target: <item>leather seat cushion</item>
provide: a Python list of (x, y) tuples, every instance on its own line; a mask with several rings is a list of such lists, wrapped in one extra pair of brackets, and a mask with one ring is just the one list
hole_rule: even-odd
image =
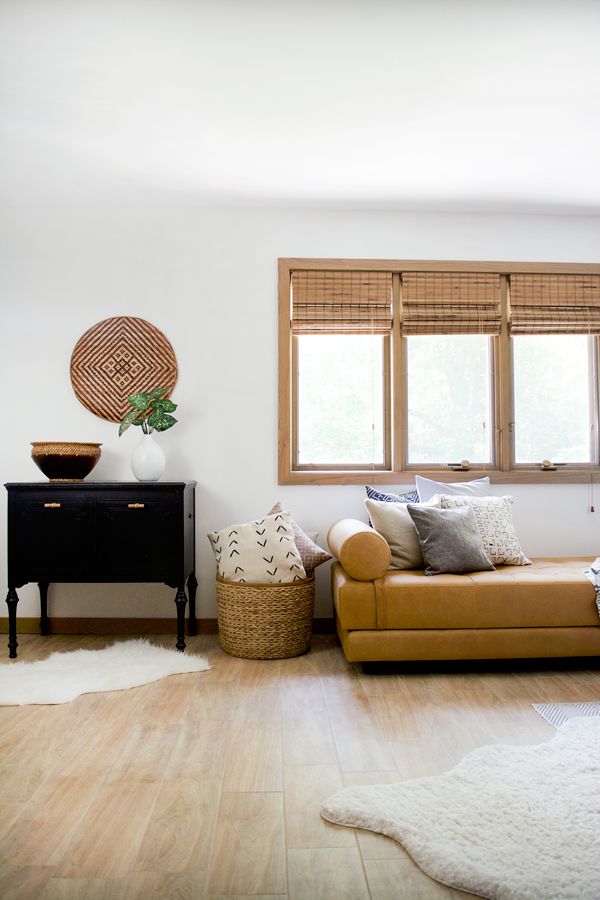
[(514, 628), (580, 626), (598, 626), (600, 622), (594, 588), (581, 572), (594, 560), (590, 558), (533, 559), (531, 566), (501, 566), (494, 571), (455, 575), (425, 576), (422, 571), (389, 570), (376, 582), (360, 582), (353, 580), (337, 562), (332, 569), (334, 600), (338, 617), (343, 629), (417, 629)]
[(492, 573), (478, 573), (470, 576), (477, 587), (477, 626), (481, 628), (585, 626), (598, 626), (600, 622), (594, 587), (581, 572), (593, 562), (592, 558), (557, 558), (551, 559), (534, 559), (531, 566), (509, 566), (499, 567)]

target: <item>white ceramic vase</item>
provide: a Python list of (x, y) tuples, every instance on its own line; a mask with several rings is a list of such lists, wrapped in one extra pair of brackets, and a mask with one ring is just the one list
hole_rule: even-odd
[(162, 449), (153, 439), (151, 434), (144, 434), (142, 440), (134, 449), (131, 456), (131, 467), (134, 475), (139, 482), (154, 482), (159, 480), (164, 471), (166, 462), (164, 453)]

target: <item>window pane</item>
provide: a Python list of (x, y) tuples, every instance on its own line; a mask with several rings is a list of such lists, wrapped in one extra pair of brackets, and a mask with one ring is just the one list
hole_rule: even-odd
[(523, 335), (513, 337), (515, 462), (520, 463), (540, 463), (544, 458), (554, 462), (590, 462), (590, 365), (587, 335)]
[(433, 464), (458, 463), (465, 458), (474, 464), (491, 463), (492, 430), (490, 426), (491, 395), (490, 338), (478, 335), (430, 335), (407, 337), (407, 365), (408, 437), (407, 446), (408, 462), (412, 464)]
[(297, 413), (298, 465), (380, 465), (384, 462), (383, 439), (384, 408), (383, 403), (383, 340), (382, 336), (358, 335), (302, 335), (297, 338), (298, 362)]

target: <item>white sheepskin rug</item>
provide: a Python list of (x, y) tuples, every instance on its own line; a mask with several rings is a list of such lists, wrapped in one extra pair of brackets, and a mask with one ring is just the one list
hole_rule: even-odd
[(534, 746), (486, 746), (473, 751), (448, 773), (401, 783), (347, 788), (328, 798), (320, 813), (329, 822), (379, 832), (400, 842), (425, 873), (443, 884), (493, 900), (600, 900), (600, 718), (576, 718), (565, 723), (550, 742)]
[(145, 639), (135, 639), (116, 643), (102, 650), (78, 650), (64, 653), (54, 652), (45, 660), (5, 664), (0, 666), (0, 705), (59, 704), (70, 702), (83, 693), (121, 690), (156, 681), (169, 675), (209, 670), (210, 666), (205, 658), (156, 646)]

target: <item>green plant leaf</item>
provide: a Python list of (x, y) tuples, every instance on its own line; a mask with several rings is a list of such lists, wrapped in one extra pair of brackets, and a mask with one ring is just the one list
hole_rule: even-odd
[(175, 411), (177, 408), (178, 405), (167, 399), (163, 400), (154, 400), (153, 398), (150, 402), (151, 407), (156, 410), (162, 412), (169, 413)]
[(145, 411), (148, 407), (148, 394), (140, 392), (138, 392), (128, 398), (128, 402), (138, 410), (141, 411)]
[(142, 416), (141, 418), (137, 418), (132, 420), (132, 424), (136, 426), (140, 426), (144, 423), (144, 419)]
[(139, 414), (137, 409), (133, 409), (125, 415), (121, 423), (119, 430), (119, 437), (127, 430), (134, 421), (135, 417)]
[(160, 411), (154, 410), (147, 418), (147, 424), (151, 427), (155, 428), (161, 416)]
[(163, 388), (159, 388), (150, 393), (146, 395), (149, 400), (154, 399), (160, 399), (164, 393), (170, 390), (170, 386)]
[(155, 426), (156, 431), (161, 432), (166, 430), (172, 427), (178, 420), (167, 414), (163, 414), (158, 420)]

